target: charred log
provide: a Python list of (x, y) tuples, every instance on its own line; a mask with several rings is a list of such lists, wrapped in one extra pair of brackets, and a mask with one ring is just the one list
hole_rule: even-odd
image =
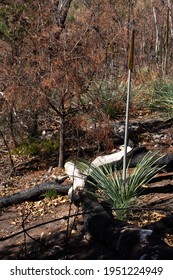
[(163, 218), (156, 222), (154, 222), (144, 227), (145, 228), (150, 229), (157, 233), (159, 235), (164, 236), (165, 233), (173, 233), (173, 214), (169, 214), (169, 215)]
[[(141, 147), (137, 147), (135, 148), (127, 154), (127, 164), (129, 164), (129, 167), (133, 168), (134, 167), (139, 163), (148, 152), (147, 148), (142, 146)], [(157, 162), (156, 165), (164, 168), (164, 170), (169, 172), (173, 171), (173, 155), (171, 154), (161, 157)], [(121, 169), (123, 164), (123, 159), (120, 159), (120, 160), (116, 162), (116, 167), (117, 169)]]
[[(40, 196), (45, 192), (53, 189), (57, 191), (57, 194), (65, 195), (68, 194), (69, 188), (70, 190), (71, 185), (65, 186), (61, 185), (62, 181), (54, 180), (56, 181), (45, 182), (34, 187), (30, 189), (19, 192), (11, 196), (4, 197), (0, 198), (0, 208), (7, 207), (11, 205), (20, 203), (24, 201), (31, 200), (36, 200), (40, 199)], [(145, 155), (148, 151), (145, 147), (138, 147), (130, 151), (127, 156), (127, 160), (129, 164), (129, 167), (135, 167), (138, 163)], [(143, 190), (142, 190), (141, 194), (143, 195), (155, 192), (159, 193), (163, 193), (167, 192), (171, 193), (173, 192), (173, 188), (171, 184), (169, 184), (163, 187), (153, 187)], [(160, 166), (164, 166), (164, 170), (168, 170), (173, 169), (173, 155), (167, 155), (156, 162)], [(85, 188), (93, 191), (94, 192), (93, 186), (88, 182), (91, 181), (90, 175), (88, 175), (85, 186)], [(122, 169), (123, 159), (121, 159), (116, 162), (116, 168), (118, 169)]]
[(82, 207), (83, 213), (84, 225), (95, 241), (100, 243), (106, 247), (112, 252), (115, 259), (137, 259), (141, 260), (146, 259), (169, 259), (173, 260), (173, 249), (164, 242), (156, 232), (152, 229), (148, 229), (140, 228), (113, 218), (108, 214), (95, 198), (92, 197), (80, 190), (77, 190), (73, 198), (76, 205)]
[(139, 194), (140, 196), (143, 195), (151, 194), (156, 193), (162, 193), (164, 194), (173, 193), (173, 185), (171, 184), (164, 184), (166, 185), (158, 186), (160, 185), (156, 186), (149, 186), (146, 188), (141, 187), (139, 190)]
[(25, 190), (17, 193), (13, 195), (0, 198), (0, 208), (11, 206), (11, 205), (20, 203), (24, 201), (32, 201), (36, 200), (41, 199), (41, 197), (46, 191), (55, 190), (56, 190), (57, 194), (66, 195), (68, 194), (68, 190), (70, 189), (71, 185), (65, 185), (67, 186), (60, 185), (60, 183), (58, 181), (54, 180), (55, 181), (45, 182), (40, 184), (30, 189)]

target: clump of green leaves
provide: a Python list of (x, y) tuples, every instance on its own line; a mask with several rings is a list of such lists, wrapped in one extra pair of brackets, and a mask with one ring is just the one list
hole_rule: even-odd
[(0, 8), (0, 39), (9, 39), (9, 28), (7, 24), (6, 15), (6, 10), (4, 8)]
[(127, 89), (125, 84), (123, 83), (122, 83), (119, 85), (118, 85), (112, 81), (105, 81), (101, 84), (100, 89), (100, 90), (102, 101), (102, 109), (109, 117), (114, 118), (115, 118), (121, 115), (125, 110), (126, 95), (126, 91)]
[(41, 196), (46, 198), (49, 199), (55, 199), (57, 197), (57, 193), (56, 189), (51, 189), (53, 190), (49, 190), (42, 194)]
[(96, 196), (102, 200), (106, 200), (110, 204), (111, 208), (115, 209), (116, 215), (119, 219), (124, 219), (127, 213), (127, 208), (129, 208), (133, 205), (134, 206), (137, 197), (141, 189), (141, 186), (147, 184), (158, 172), (162, 168), (157, 166), (157, 162), (160, 158), (156, 157), (157, 153), (153, 153), (149, 152), (143, 158), (137, 165), (133, 171), (129, 172), (129, 168), (127, 168), (127, 173), (126, 180), (123, 180), (122, 176), (122, 172), (117, 170), (116, 167), (111, 164), (103, 165), (99, 167), (90, 166), (88, 163), (81, 162), (79, 165), (82, 170), (87, 170), (90, 168), (88, 179), (88, 183), (93, 186), (97, 189)]
[(67, 17), (67, 21), (72, 23), (76, 21), (76, 12), (79, 8), (79, 4), (75, 1), (74, 0), (70, 9), (70, 11)]
[(32, 156), (41, 155), (45, 155), (53, 153), (53, 152), (58, 150), (59, 146), (59, 140), (57, 139), (52, 139), (54, 140), (48, 139), (31, 139), (33, 138), (25, 140), (21, 145), (20, 145), (12, 151), (13, 153), (21, 156), (25, 155)]
[(0, 38), (8, 38), (9, 36), (9, 30), (7, 24), (5, 22), (1, 21), (0, 24)]
[(153, 110), (158, 111), (165, 114), (169, 116), (173, 116), (173, 83), (172, 81), (168, 82), (166, 81), (161, 80), (154, 82), (152, 85), (152, 98), (151, 105), (150, 105)]
[(122, 115), (125, 111), (126, 97), (127, 85), (123, 82), (119, 84), (112, 79), (105, 79), (103, 80), (95, 80), (90, 84), (89, 89), (87, 95), (83, 94), (81, 98), (81, 103), (85, 104), (85, 105), (89, 104), (93, 104), (97, 105), (97, 111), (103, 113), (107, 115), (111, 118), (116, 118)]

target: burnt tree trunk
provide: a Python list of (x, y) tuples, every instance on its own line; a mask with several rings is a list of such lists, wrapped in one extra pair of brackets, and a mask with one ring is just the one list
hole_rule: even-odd
[(62, 116), (60, 116), (60, 127), (59, 142), (59, 155), (58, 166), (59, 168), (63, 168), (64, 166), (64, 130), (65, 122), (65, 118), (62, 114)]
[(54, 180), (56, 181), (45, 182), (38, 185), (30, 189), (29, 189), (22, 191), (10, 196), (2, 197), (0, 199), (0, 208), (11, 206), (11, 205), (20, 203), (24, 201), (35, 200), (41, 199), (41, 196), (43, 196), (45, 192), (49, 191), (54, 190), (58, 193), (56, 194), (67, 195), (68, 193), (69, 188), (70, 190), (71, 185), (68, 185), (64, 186), (60, 185), (61, 181), (58, 181)]

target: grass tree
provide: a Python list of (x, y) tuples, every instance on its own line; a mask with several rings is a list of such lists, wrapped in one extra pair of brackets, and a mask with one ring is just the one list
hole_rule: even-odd
[(126, 164), (127, 153), (128, 137), (129, 119), (129, 112), (130, 100), (131, 82), (131, 74), (133, 69), (134, 51), (134, 46), (135, 30), (132, 30), (130, 46), (129, 56), (128, 65), (128, 87), (127, 94), (126, 111), (126, 115), (125, 132), (124, 149), (123, 167), (123, 179), (126, 180), (126, 168), (127, 162)]
[(121, 219), (125, 217), (128, 208), (135, 205), (137, 196), (139, 195), (142, 186), (147, 184), (159, 171), (162, 168), (157, 166), (157, 161), (161, 158), (157, 156), (157, 152), (152, 153), (148, 152), (137, 165), (133, 170), (127, 169), (126, 179), (124, 180), (121, 170), (116, 170), (116, 164), (109, 164), (96, 167), (85, 162), (79, 162), (80, 169), (84, 172), (89, 170), (89, 175), (87, 181), (95, 190), (94, 195), (95, 195), (102, 200), (106, 200), (113, 209), (117, 209), (116, 216)]
[(142, 185), (147, 184), (158, 172), (161, 168), (157, 166), (157, 162), (159, 159), (156, 152), (152, 153), (148, 152), (137, 165), (134, 170), (130, 170), (127, 165), (127, 152), (128, 136), (129, 114), (130, 97), (131, 79), (131, 74), (133, 69), (134, 51), (134, 40), (135, 32), (136, 31), (132, 30), (130, 46), (128, 66), (128, 86), (126, 108), (125, 138), (124, 147), (123, 170), (120, 171), (116, 169), (116, 164), (105, 164), (96, 167), (92, 164), (90, 165), (86, 163), (80, 163), (79, 168), (85, 173), (90, 167), (89, 175), (87, 180), (89, 184), (96, 189), (98, 190), (93, 192), (101, 199), (105, 200), (109, 203), (112, 208), (117, 209), (116, 214), (117, 217), (122, 219), (126, 214), (127, 209), (133, 205), (141, 189)]

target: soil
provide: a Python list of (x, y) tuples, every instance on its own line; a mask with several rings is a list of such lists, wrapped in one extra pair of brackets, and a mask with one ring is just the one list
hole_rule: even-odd
[[(70, 203), (68, 196), (60, 196), (54, 197), (54, 193), (47, 193), (37, 201), (27, 201), (20, 204), (1, 209), (0, 214), (0, 259), (110, 259), (111, 255), (102, 245), (94, 242), (87, 233), (84, 226), (80, 208), (78, 209)], [(49, 181), (53, 178), (60, 178), (65, 175), (65, 171), (56, 167), (54, 154), (52, 157), (42, 159), (35, 157), (21, 157), (13, 156), (13, 160), (18, 167), (15, 175), (11, 173), (8, 153), (1, 141), (0, 162), (0, 195), (3, 196), (12, 194), (25, 189), (30, 188), (42, 182)], [(136, 212), (131, 212), (128, 217), (129, 222), (142, 226), (158, 220), (166, 215), (168, 210), (172, 212), (172, 207), (168, 207), (167, 201), (173, 200), (173, 191), (168, 193), (152, 193), (141, 196), (138, 202), (138, 206), (152, 206), (152, 210)], [(158, 150), (163, 154), (170, 154), (173, 150), (172, 142), (173, 126), (162, 129), (157, 132), (143, 132), (139, 138), (139, 145), (144, 145), (150, 150)], [(169, 185), (173, 185), (173, 177), (169, 176), (169, 179), (163, 179), (159, 184), (164, 186)], [(173, 246), (173, 235), (165, 234), (165, 240), (169, 245)], [(158, 186), (158, 182), (154, 182), (150, 187)], [(63, 183), (65, 184), (69, 183), (69, 178)], [(139, 114), (138, 121), (142, 120)], [(51, 158), (53, 164), (51, 167)]]

